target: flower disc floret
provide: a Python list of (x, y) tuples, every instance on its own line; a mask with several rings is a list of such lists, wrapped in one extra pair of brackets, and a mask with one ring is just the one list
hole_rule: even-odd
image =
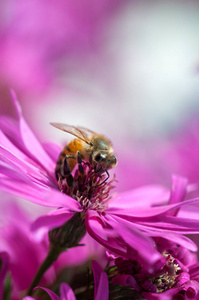
[(86, 212), (89, 210), (95, 210), (99, 212), (103, 212), (107, 206), (107, 202), (112, 198), (109, 195), (115, 181), (115, 177), (110, 181), (106, 181), (107, 175), (103, 173), (96, 173), (90, 163), (84, 162), (83, 161), (82, 165), (84, 172), (83, 174), (79, 172), (79, 169), (77, 168), (74, 173), (74, 185), (72, 188), (67, 185), (66, 179), (59, 178), (58, 183), (59, 188), (61, 192), (71, 196), (73, 199), (77, 200), (80, 205), (82, 210)]
[(107, 272), (112, 282), (111, 288), (113, 292), (118, 288), (114, 285), (122, 285), (124, 290), (124, 295), (127, 291), (128, 295), (131, 287), (132, 299), (138, 299), (137, 297), (141, 295), (143, 297), (150, 300), (155, 299), (160, 300), (168, 297), (168, 299), (196, 299), (196, 296), (199, 297), (199, 282), (198, 278), (199, 270), (199, 264), (194, 254), (181, 246), (170, 242), (164, 239), (160, 238), (154, 240), (158, 249), (166, 248), (162, 253), (164, 260), (163, 265), (159, 265), (154, 272), (150, 274), (143, 269), (143, 265), (135, 260), (126, 260), (120, 257), (115, 259), (115, 265), (108, 269)]

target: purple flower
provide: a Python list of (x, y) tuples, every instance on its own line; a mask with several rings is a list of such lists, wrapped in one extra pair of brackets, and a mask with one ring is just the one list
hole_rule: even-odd
[(86, 58), (89, 53), (98, 51), (101, 44), (99, 41), (100, 32), (104, 30), (104, 22), (111, 17), (118, 6), (122, 5), (122, 1), (101, 1), (99, 5), (98, 1), (85, 0), (75, 3), (70, 0), (61, 0), (58, 2), (54, 0), (46, 1), (42, 1), (37, 0), (28, 2), (24, 0), (19, 0), (18, 2), (12, 1), (8, 2), (4, 1), (0, 3), (1, 8), (0, 39), (1, 43), (0, 56), (0, 62), (1, 66), (0, 77), (3, 78), (3, 84), (9, 87), (11, 86), (18, 90), (23, 92), (32, 91), (42, 91), (49, 88), (55, 77), (63, 72), (63, 60), (77, 58), (81, 60), (81, 57)]
[[(198, 299), (199, 295), (199, 264), (195, 255), (185, 248), (162, 238), (154, 238), (158, 251), (162, 254), (165, 259), (164, 265), (156, 266), (156, 270), (150, 274), (144, 270), (142, 266), (135, 260), (126, 260), (122, 258), (117, 258), (115, 261), (116, 268), (112, 266), (108, 272), (110, 278), (112, 278), (111, 290), (113, 294), (116, 289), (117, 285), (123, 286), (123, 293), (129, 296), (131, 295), (131, 299), (140, 299), (142, 298), (152, 300), (156, 299), (159, 300), (163, 299), (167, 300), (172, 299)], [(111, 274), (118, 274), (112, 276)]]
[[(103, 271), (101, 267), (96, 261), (92, 261), (92, 267), (94, 278), (94, 300), (108, 300), (109, 298), (109, 292), (108, 279), (107, 274)], [(66, 283), (62, 283), (60, 287), (60, 297), (59, 297), (53, 292), (49, 289), (41, 287), (37, 287), (36, 289), (42, 289), (46, 292), (48, 293), (52, 300), (75, 300), (76, 298), (72, 290)], [(24, 300), (30, 300), (35, 298), (29, 297), (25, 297)]]
[[(51, 230), (63, 225), (77, 213), (84, 214), (86, 230), (94, 239), (114, 253), (127, 258), (135, 257), (145, 263), (145, 268), (152, 271), (155, 263), (163, 258), (155, 248), (152, 237), (163, 235), (166, 239), (177, 242), (193, 251), (197, 250), (195, 244), (181, 234), (191, 234), (199, 232), (199, 224), (198, 217), (194, 219), (183, 217), (178, 217), (179, 210), (189, 204), (199, 203), (199, 199), (184, 200), (187, 190), (187, 183), (186, 179), (174, 176), (171, 194), (165, 188), (158, 186), (148, 186), (113, 196), (109, 196), (113, 181), (100, 186), (97, 181), (102, 179), (95, 176), (96, 180), (88, 176), (93, 173), (85, 163), (84, 167), (87, 175), (84, 182), (78, 181), (78, 169), (74, 175), (76, 187), (71, 198), (68, 194), (68, 189), (65, 181), (56, 182), (54, 172), (56, 163), (55, 158), (59, 154), (60, 148), (49, 143), (48, 147), (43, 147), (32, 132), (24, 119), (15, 95), (13, 93), (13, 100), (17, 116), (15, 120), (5, 117), (1, 118), (0, 123), (1, 127), (0, 138), (1, 142), (0, 151), (1, 158), (0, 163), (0, 188), (7, 192), (44, 206), (59, 208), (44, 216), (39, 217), (33, 225), (33, 230), (40, 229)], [(90, 183), (92, 183), (92, 188), (90, 193)]]

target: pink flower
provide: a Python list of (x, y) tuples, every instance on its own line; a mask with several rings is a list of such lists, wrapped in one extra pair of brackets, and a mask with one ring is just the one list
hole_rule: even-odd
[[(92, 267), (94, 278), (94, 300), (108, 300), (109, 298), (109, 292), (108, 279), (107, 274), (103, 271), (101, 267), (96, 261), (92, 261)], [(46, 292), (48, 293), (52, 300), (75, 300), (76, 298), (72, 290), (66, 283), (62, 283), (60, 287), (60, 297), (59, 297), (53, 292), (49, 289), (41, 287), (37, 287), (36, 289), (42, 289)], [(25, 297), (24, 300), (30, 300), (35, 298), (29, 297)]]
[[(84, 178), (85, 182), (78, 181), (78, 169), (74, 175), (76, 187), (75, 191), (71, 197), (66, 194), (67, 190), (67, 186), (64, 181), (57, 184), (54, 173), (56, 163), (55, 158), (55, 153), (59, 154), (60, 149), (55, 145), (48, 145), (47, 150), (41, 145), (24, 120), (20, 107), (14, 94), (13, 99), (17, 116), (16, 120), (5, 117), (1, 118), (0, 122), (2, 130), (0, 133), (1, 144), (0, 151), (1, 157), (0, 186), (2, 190), (41, 205), (50, 207), (59, 208), (37, 219), (33, 225), (33, 230), (43, 228), (49, 231), (63, 225), (75, 215), (75, 213), (80, 213), (85, 215), (85, 223), (87, 232), (96, 240), (111, 251), (127, 258), (135, 257), (139, 260), (145, 263), (146, 269), (152, 270), (156, 262), (162, 259), (161, 255), (156, 251), (152, 237), (159, 236), (163, 234), (166, 239), (177, 242), (178, 244), (183, 245), (191, 250), (196, 251), (196, 246), (187, 238), (182, 236), (182, 234), (191, 234), (199, 232), (199, 224), (198, 217), (195, 219), (177, 217), (178, 211), (189, 204), (199, 203), (199, 199), (184, 200), (187, 190), (187, 182), (185, 178), (173, 177), (173, 187), (170, 195), (163, 187), (157, 186), (149, 186), (127, 192), (114, 196), (108, 197), (112, 182), (99, 186), (98, 183), (99, 178), (95, 176), (96, 180), (95, 182), (89, 174), (88, 165), (83, 165), (88, 176)], [(92, 182), (92, 193), (90, 193), (89, 183)], [(168, 205), (161, 205), (166, 202)]]
[(169, 300), (174, 299), (198, 299), (199, 295), (199, 264), (196, 255), (193, 254), (185, 248), (178, 245), (176, 243), (170, 242), (162, 238), (154, 238), (158, 251), (162, 254), (165, 259), (164, 266), (156, 266), (156, 270), (151, 274), (144, 271), (142, 266), (135, 260), (126, 260), (118, 257), (115, 261), (116, 268), (112, 266), (108, 272), (110, 278), (112, 278), (112, 283), (110, 292), (114, 293), (117, 289), (117, 285), (120, 285), (120, 293), (123, 289), (123, 295), (127, 295), (133, 299), (139, 299), (143, 298), (148, 300), (161, 299)]
[(4, 85), (13, 87), (19, 91), (25, 92), (30, 91), (42, 91), (49, 87), (57, 76), (63, 72), (63, 60), (77, 58), (81, 60), (81, 57), (86, 58), (89, 53), (99, 51), (99, 40), (100, 32), (104, 30), (104, 22), (111, 17), (117, 7), (121, 5), (123, 1), (97, 1), (85, 0), (75, 3), (70, 0), (61, 0), (58, 2), (54, 0), (46, 1), (48, 0), (41, 1), (37, 0), (28, 2), (24, 0), (19, 0), (16, 4), (15, 1), (2, 1), (1, 6), (0, 41), (1, 41), (0, 58), (1, 69), (0, 74)]

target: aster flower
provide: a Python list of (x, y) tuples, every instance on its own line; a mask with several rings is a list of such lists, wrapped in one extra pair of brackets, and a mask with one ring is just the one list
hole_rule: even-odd
[[(145, 263), (146, 269), (152, 269), (155, 263), (163, 258), (156, 250), (151, 237), (164, 234), (165, 238), (182, 244), (192, 250), (196, 250), (195, 245), (187, 238), (182, 236), (183, 233), (194, 233), (199, 232), (199, 219), (194, 220), (176, 217), (178, 210), (188, 204), (198, 202), (198, 199), (183, 201), (187, 190), (187, 181), (183, 178), (173, 177), (173, 189), (170, 196), (165, 188), (158, 186), (145, 187), (110, 197), (109, 195), (113, 182), (102, 185), (98, 184), (104, 180), (104, 175), (95, 176), (95, 181), (93, 177), (92, 170), (85, 162), (83, 166), (86, 176), (82, 179), (77, 170), (74, 175), (75, 189), (68, 195), (67, 185), (64, 181), (57, 183), (55, 179), (54, 172), (56, 163), (51, 154), (57, 147), (49, 144), (47, 152), (39, 142), (25, 121), (14, 93), (13, 98), (17, 116), (16, 120), (5, 117), (1, 118), (0, 123), (2, 131), (0, 133), (1, 143), (0, 152), (1, 156), (0, 189), (38, 204), (59, 209), (37, 219), (33, 225), (33, 229), (46, 228), (50, 233), (50, 241), (57, 244), (60, 233), (60, 226), (66, 226), (65, 229), (72, 225), (69, 220), (75, 219), (80, 221), (79, 231), (82, 235), (73, 242), (73, 247), (78, 244), (85, 231), (85, 226), (88, 233), (101, 244), (115, 253), (128, 258), (136, 257)], [(66, 244), (60, 247), (69, 248)], [(161, 206), (167, 201), (167, 205)], [(76, 238), (74, 234), (70, 236)], [(170, 214), (171, 210), (175, 213)]]
[(156, 266), (156, 270), (150, 274), (142, 269), (144, 268), (135, 260), (127, 260), (120, 257), (115, 259), (115, 266), (110, 267), (107, 272), (111, 281), (110, 286), (110, 299), (114, 299), (114, 295), (117, 295), (118, 299), (141, 299), (158, 300), (166, 299), (164, 300), (185, 299), (199, 299), (199, 264), (196, 255), (185, 248), (162, 238), (154, 238), (158, 250), (163, 256), (165, 260), (163, 265)]

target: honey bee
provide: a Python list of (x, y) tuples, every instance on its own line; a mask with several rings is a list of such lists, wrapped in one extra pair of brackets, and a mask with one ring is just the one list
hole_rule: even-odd
[(77, 163), (81, 174), (85, 173), (84, 172), (82, 164), (82, 159), (87, 162), (90, 163), (96, 173), (102, 173), (106, 172), (108, 176), (107, 179), (109, 178), (108, 170), (116, 166), (117, 162), (117, 159), (115, 155), (110, 141), (104, 135), (98, 134), (90, 130), (83, 127), (77, 127), (64, 124), (60, 123), (49, 123), (53, 126), (61, 130), (71, 134), (77, 137), (72, 140), (64, 147), (59, 156), (56, 165), (55, 174), (58, 181), (59, 177), (66, 178), (67, 182), (69, 186), (73, 186), (74, 182), (73, 177), (71, 173)]

